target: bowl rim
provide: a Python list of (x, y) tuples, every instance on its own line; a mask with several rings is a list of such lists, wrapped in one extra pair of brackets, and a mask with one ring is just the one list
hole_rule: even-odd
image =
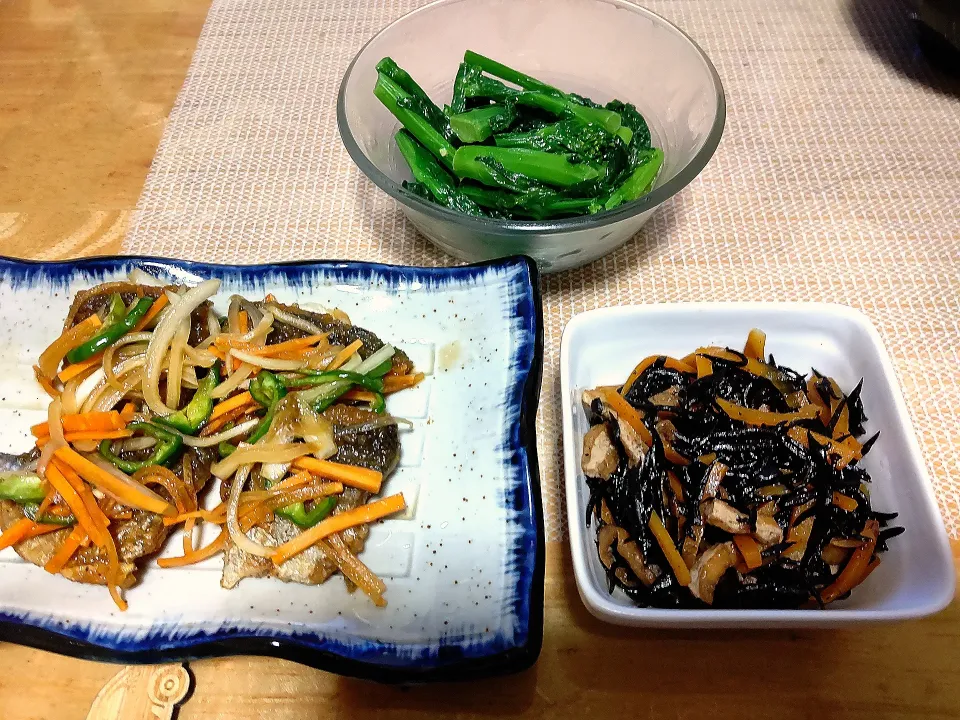
[(701, 147), (687, 163), (669, 180), (641, 197), (612, 210), (595, 214), (546, 221), (536, 220), (507, 220), (466, 215), (429, 201), (407, 190), (386, 175), (369, 160), (350, 130), (345, 109), (346, 86), (360, 57), (375, 40), (412, 16), (428, 12), (437, 7), (467, 1), (463, 0), (435, 0), (430, 3), (405, 14), (385, 26), (363, 44), (348, 66), (341, 81), (337, 96), (337, 123), (339, 135), (351, 158), (361, 171), (381, 189), (403, 205), (413, 208), (438, 220), (455, 222), (470, 230), (483, 233), (524, 233), (555, 234), (601, 228), (652, 210), (678, 193), (697, 177), (713, 156), (723, 135), (726, 117), (726, 102), (724, 89), (718, 72), (709, 57), (696, 41), (675, 24), (646, 8), (623, 0), (598, 0), (604, 3), (642, 15), (672, 31), (687, 42), (699, 56), (712, 79), (717, 102), (717, 109), (710, 129)]
[[(940, 612), (951, 602), (955, 594), (956, 576), (950, 544), (936, 497), (892, 360), (875, 325), (862, 311), (839, 303), (802, 301), (766, 302), (747, 301), (733, 302), (706, 301), (624, 305), (598, 308), (575, 314), (564, 328), (560, 342), (561, 426), (564, 465), (563, 492), (567, 507), (568, 539), (575, 579), (580, 597), (591, 614), (603, 621), (625, 626), (677, 628), (819, 628), (920, 618)], [(584, 550), (583, 507), (579, 498), (579, 458), (581, 438), (574, 435), (570, 363), (577, 330), (595, 318), (606, 315), (628, 317), (640, 321), (652, 315), (695, 314), (699, 316), (730, 311), (747, 315), (763, 311), (783, 314), (830, 315), (859, 326), (869, 338), (870, 351), (878, 360), (899, 424), (903, 427), (905, 442), (900, 448), (909, 458), (916, 472), (911, 479), (916, 488), (916, 503), (937, 520), (936, 541), (928, 548), (934, 552), (941, 571), (940, 584), (935, 591), (908, 606), (896, 609), (833, 607), (821, 610), (793, 609), (674, 609), (621, 605), (602, 593), (593, 580), (590, 569), (593, 560)]]

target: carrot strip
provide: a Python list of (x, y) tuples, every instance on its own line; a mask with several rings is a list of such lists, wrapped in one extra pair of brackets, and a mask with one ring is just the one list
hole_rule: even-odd
[(733, 539), (746, 565), (748, 570), (756, 569), (762, 565), (763, 560), (759, 545), (755, 539), (749, 535), (736, 534)]
[(165, 293), (161, 293), (153, 303), (145, 314), (141, 319), (130, 332), (134, 333), (142, 331), (169, 303), (169, 299)]
[(858, 502), (853, 498), (835, 491), (833, 491), (832, 502), (834, 505), (847, 512), (854, 512), (858, 506)]
[(57, 491), (70, 508), (80, 527), (99, 545), (106, 543), (99, 528), (95, 523), (86, 505), (74, 486), (63, 474), (58, 463), (49, 463), (46, 470), (46, 478)]
[(698, 378), (705, 378), (713, 373), (711, 360), (698, 354), (695, 356), (695, 360)]
[(342, 398), (346, 400), (351, 400), (355, 401), (372, 403), (376, 401), (376, 395), (369, 391), (353, 389), (343, 395)]
[(827, 604), (846, 594), (862, 582), (866, 577), (876, 566), (871, 567), (871, 563), (877, 542), (878, 523), (874, 520), (867, 523), (866, 534), (872, 536), (860, 547), (854, 551), (844, 568), (831, 585), (824, 589), (820, 594), (820, 598), (823, 603)]
[(50, 560), (44, 565), (44, 569), (48, 572), (54, 574), (59, 574), (67, 564), (83, 543), (89, 537), (82, 527), (76, 525), (73, 530)]
[(689, 585), (691, 581), (690, 573), (688, 568), (676, 547), (668, 531), (655, 511), (651, 511), (651, 515), (648, 524), (662, 550), (676, 577), (678, 584), (685, 587)]
[[(64, 438), (70, 443), (86, 441), (101, 441), (107, 439), (124, 439), (132, 436), (134, 432), (127, 430), (115, 430), (102, 432), (97, 431), (85, 432), (65, 433)], [(49, 442), (49, 436), (45, 436), (37, 439), (36, 443), (37, 447), (42, 448)]]
[(0, 551), (17, 544), (26, 538), (30, 532), (36, 525), (34, 521), (28, 518), (24, 518), (11, 525), (0, 537)]
[(685, 360), (677, 360), (669, 356), (657, 355), (652, 355), (642, 360), (633, 370), (621, 389), (620, 394), (626, 396), (632, 386), (641, 375), (658, 360), (664, 358), (666, 368), (673, 369), (681, 372), (692, 373), (697, 372), (696, 367), (692, 365)]
[(240, 333), (243, 334), (247, 333), (249, 330), (249, 319), (248, 314), (246, 310), (240, 310), (238, 314), (238, 328)]
[(294, 460), (293, 467), (340, 482), (344, 485), (361, 489), (375, 494), (379, 492), (383, 478), (381, 472), (365, 468), (314, 458), (307, 455)]
[(214, 407), (210, 417), (210, 421), (226, 413), (249, 404), (255, 403), (252, 396), (249, 391), (245, 391), (229, 398), (219, 403)]
[(221, 431), (228, 423), (236, 421), (248, 414), (254, 411), (254, 404), (248, 404), (227, 412), (209, 421), (200, 433), (200, 437), (207, 437)]
[(370, 522), (404, 510), (407, 507), (402, 493), (391, 496), (327, 518), (276, 549), (271, 557), (275, 565), (280, 565), (304, 551), (320, 540), (345, 529)]
[(649, 431), (646, 427), (641, 416), (638, 411), (634, 408), (613, 388), (606, 387), (599, 390), (601, 399), (609, 405), (617, 415), (630, 425), (637, 433), (648, 448), (653, 446), (653, 438)]
[(357, 339), (347, 346), (336, 355), (326, 369), (331, 370), (336, 369), (343, 365), (355, 353), (363, 346), (363, 342), (361, 340)]
[(127, 422), (131, 422), (136, 412), (136, 408), (133, 402), (127, 402), (123, 407), (120, 412), (120, 417)]
[(57, 377), (63, 384), (70, 380), (91, 369), (98, 366), (102, 363), (102, 353), (98, 353), (87, 360), (78, 363), (70, 364), (58, 373)]
[[(62, 415), (63, 432), (67, 433), (76, 432), (122, 430), (128, 425), (121, 414), (115, 411), (107, 412), (94, 412)], [(31, 427), (31, 432), (35, 437), (49, 436), (49, 430), (47, 421)]]
[(261, 347), (256, 347), (244, 351), (258, 356), (272, 356), (292, 350), (297, 351), (302, 351), (326, 339), (327, 334), (318, 334), (301, 338), (297, 338), (274, 344)]
[(800, 420), (817, 418), (818, 410), (814, 405), (809, 405), (794, 412), (782, 413), (752, 409), (747, 407), (740, 406), (718, 397), (715, 403), (731, 418), (751, 425), (766, 426), (774, 426), (786, 422), (794, 422)]
[(384, 379), (383, 394), (389, 394), (418, 385), (424, 378), (424, 373), (417, 373), (412, 375), (392, 376)]
[(766, 334), (761, 330), (754, 328), (749, 332), (743, 352), (746, 357), (754, 359), (763, 362), (765, 351)]
[(176, 514), (176, 509), (154, 493), (143, 488), (142, 492), (136, 487), (136, 483), (131, 480), (129, 485), (82, 456), (67, 445), (58, 449), (54, 455), (72, 468), (82, 477), (96, 487), (118, 498), (126, 504), (163, 515), (172, 516)]

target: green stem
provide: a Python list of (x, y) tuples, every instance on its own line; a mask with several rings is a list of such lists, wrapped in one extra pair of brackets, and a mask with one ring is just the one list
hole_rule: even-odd
[(469, 178), (490, 185), (498, 185), (481, 159), (488, 158), (500, 163), (506, 170), (551, 185), (566, 187), (593, 180), (602, 175), (602, 169), (589, 164), (574, 164), (562, 155), (535, 150), (481, 146), (463, 146), (457, 150), (454, 160), (454, 171), (460, 178)]
[(414, 137), (442, 163), (452, 170), (452, 159), (456, 149), (441, 134), (437, 132), (426, 118), (421, 114), (411, 109), (411, 96), (387, 76), (380, 73), (374, 91), (375, 95)]
[(554, 87), (485, 56), (467, 49), (464, 56), (464, 62), (478, 67), (489, 74), (507, 81), (527, 90), (537, 91), (558, 97), (566, 97), (565, 93)]
[(452, 132), (450, 126), (444, 113), (432, 100), (416, 81), (390, 57), (385, 57), (375, 66), (378, 72), (388, 77), (405, 92), (417, 101), (419, 108), (434, 129), (450, 141)]
[(467, 214), (482, 215), (480, 208), (458, 192), (454, 178), (440, 165), (434, 157), (405, 130), (401, 130), (396, 135), (397, 145), (417, 181), (425, 186), (433, 199), (440, 204)]
[(481, 143), (495, 133), (508, 128), (513, 119), (513, 114), (507, 106), (494, 105), (487, 107), (479, 108), (451, 116), (450, 124), (459, 139), (465, 143)]
[(604, 210), (611, 210), (621, 204), (635, 200), (649, 191), (662, 165), (664, 157), (662, 149), (656, 148), (644, 152), (646, 157), (642, 158), (639, 165), (630, 175), (610, 196), (604, 204)]

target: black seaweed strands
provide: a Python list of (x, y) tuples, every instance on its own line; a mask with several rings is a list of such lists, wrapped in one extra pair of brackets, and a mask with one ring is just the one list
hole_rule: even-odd
[(714, 347), (702, 348), (682, 359), (652, 356), (639, 364), (623, 387), (585, 391), (584, 400), (591, 429), (584, 441), (582, 464), (590, 494), (584, 522), (594, 525), (610, 592), (618, 588), (639, 605), (669, 608), (822, 608), (845, 597), (870, 574), (902, 528), (890, 525), (897, 513), (876, 512), (870, 504), (870, 476), (860, 462), (878, 440), (879, 432), (866, 440), (861, 381), (848, 395), (830, 378), (813, 369), (808, 378), (764, 355), (765, 335), (753, 330), (743, 351)]

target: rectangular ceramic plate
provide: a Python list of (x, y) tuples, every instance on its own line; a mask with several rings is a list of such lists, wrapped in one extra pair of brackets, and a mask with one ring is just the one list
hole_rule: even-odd
[[(954, 593), (954, 569), (947, 537), (892, 364), (874, 327), (865, 316), (847, 307), (826, 304), (750, 303), (716, 303), (712, 304), (670, 304), (609, 308), (579, 314), (566, 326), (561, 343), (561, 374), (566, 492), (572, 556), (578, 588), (587, 607), (599, 618), (626, 625), (744, 627), (822, 626), (919, 617), (939, 611), (948, 604)], [(781, 363), (807, 374), (812, 366), (832, 377), (848, 392), (862, 379), (867, 435), (881, 430), (883, 434), (863, 462), (873, 478), (871, 496), (875, 510), (899, 512), (897, 522), (906, 532), (893, 540), (878, 569), (847, 599), (824, 610), (683, 610), (636, 608), (619, 589), (610, 596), (597, 552), (594, 526), (584, 527), (588, 494), (580, 465), (582, 439), (588, 426), (579, 398), (582, 389), (623, 383), (639, 360), (656, 353), (681, 357), (706, 344), (742, 348), (749, 331), (756, 326), (767, 333), (767, 350)]]
[[(272, 579), (247, 579), (231, 592), (220, 588), (220, 557), (190, 568), (159, 570), (151, 560), (138, 585), (127, 592), (129, 611), (119, 612), (103, 588), (74, 584), (21, 561), (11, 550), (0, 552), (0, 639), (87, 658), (148, 663), (177, 659), (236, 654), (276, 655), (334, 672), (394, 682), (468, 678), (519, 670), (533, 664), (542, 645), (543, 529), (534, 426), (542, 365), (542, 321), (536, 270), (530, 260), (517, 258), (458, 268), (418, 268), (342, 262), (325, 262), (229, 267), (179, 261), (129, 257), (82, 260), (68, 263), (24, 263), (0, 258), (0, 450), (16, 453), (30, 448), (29, 426), (45, 417), (46, 400), (32, 375), (31, 364), (60, 331), (74, 292), (102, 282), (123, 279), (134, 266), (170, 282), (192, 284), (212, 276), (224, 282), (214, 304), (223, 312), (233, 292), (256, 300), (271, 292), (281, 301), (315, 309), (341, 307), (356, 323), (406, 351), (429, 378), (419, 387), (389, 399), (388, 410), (413, 422), (414, 430), (401, 432), (401, 465), (385, 484), (384, 494), (403, 492), (410, 506), (407, 516), (373, 526), (362, 559), (386, 581), (388, 606), (379, 610), (361, 593), (348, 594), (339, 575), (320, 586), (291, 585)], [(167, 541), (167, 554), (177, 554), (178, 534)]]

